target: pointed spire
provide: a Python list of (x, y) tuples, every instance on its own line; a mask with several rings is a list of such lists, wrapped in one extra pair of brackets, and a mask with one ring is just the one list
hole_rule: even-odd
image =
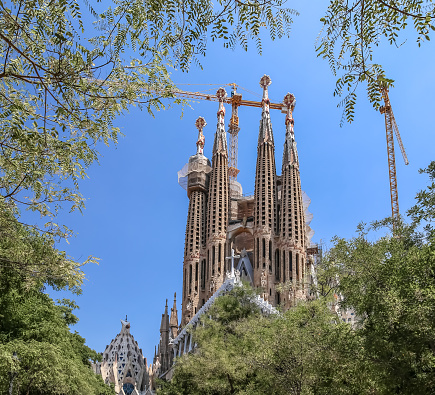
[(285, 121), (286, 129), (286, 136), (284, 145), (283, 160), (282, 165), (283, 167), (289, 164), (294, 165), (298, 165), (298, 157), (295, 138), (294, 131), (294, 126), (293, 111), (295, 107), (296, 100), (293, 94), (287, 93), (283, 101), (284, 106), (287, 108), (287, 112)]
[(225, 113), (224, 102), (227, 96), (225, 89), (221, 87), (217, 91), (216, 95), (219, 101), (219, 109), (217, 115), (218, 120), (214, 143), (213, 148), (213, 156), (217, 153), (221, 153), (227, 155), (228, 155), (227, 146), (225, 126), (224, 121)]
[(176, 303), (176, 293), (174, 293), (174, 303), (172, 308), (171, 309), (170, 326), (172, 334), (172, 337), (175, 338), (177, 334), (178, 330), (178, 317)]
[(165, 332), (169, 331), (169, 325), (168, 306), (168, 300), (166, 299), (165, 311), (162, 315), (162, 319), (161, 323), (160, 332)]
[(198, 139), (196, 144), (197, 146), (197, 155), (203, 155), (203, 151), (205, 143), (205, 138), (203, 134), (203, 129), (207, 124), (204, 118), (202, 117), (198, 117), (195, 123), (196, 128), (197, 126), (198, 132)]
[(268, 94), (268, 88), (271, 84), (271, 80), (268, 75), (264, 75), (260, 81), (260, 85), (263, 89), (262, 110), (262, 118), (260, 122), (260, 129), (259, 133), (258, 144), (269, 143), (273, 145), (274, 144), (273, 139), (272, 127), (270, 119), (270, 102)]

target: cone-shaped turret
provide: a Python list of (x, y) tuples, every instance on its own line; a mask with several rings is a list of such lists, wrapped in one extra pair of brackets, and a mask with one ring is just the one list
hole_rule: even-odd
[(162, 315), (162, 319), (161, 323), (160, 332), (159, 356), (159, 360), (161, 365), (161, 372), (165, 372), (169, 367), (170, 362), (169, 337), (169, 325), (168, 304), (168, 300), (166, 299), (165, 311)]
[(169, 331), (169, 325), (168, 306), (168, 302), (166, 298), (165, 312), (162, 315), (161, 325), (160, 328), (160, 332), (164, 332)]
[(286, 126), (286, 136), (284, 147), (282, 169), (281, 210), (280, 237), (286, 243), (283, 243), (283, 275), (286, 280), (293, 280), (295, 293), (294, 297), (303, 298), (304, 292), (304, 276), (306, 273), (306, 241), (305, 222), (300, 177), (298, 156), (294, 132), (294, 127), (293, 112), (296, 100), (292, 94), (288, 93), (284, 98), (284, 104), (287, 108), (287, 113), (285, 122)]
[(276, 175), (274, 149), (274, 142), (269, 108), (268, 87), (271, 83), (270, 77), (265, 75), (260, 79), (260, 84), (263, 89), (262, 114), (258, 139), (256, 173), (254, 200), (254, 228), (256, 259), (254, 263), (254, 282), (258, 285), (261, 281), (264, 285), (264, 297), (272, 296), (272, 302), (274, 297), (272, 276), (274, 268), (272, 264), (273, 250), (273, 239), (275, 231), (276, 195)]
[(211, 173), (208, 199), (207, 232), (207, 258), (205, 299), (211, 296), (223, 282), (225, 257), (225, 245), (228, 222), (229, 210), (229, 187), (228, 164), (228, 154), (224, 118), (225, 114), (224, 101), (226, 97), (226, 91), (221, 87), (216, 94), (219, 100), (219, 109), (217, 114), (218, 122), (213, 147), (212, 169)]

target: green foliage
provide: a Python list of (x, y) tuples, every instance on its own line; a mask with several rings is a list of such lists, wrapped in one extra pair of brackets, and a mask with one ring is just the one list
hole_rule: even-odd
[[(251, 300), (252, 292), (244, 288), (225, 296), (217, 298), (209, 317), (204, 319), (204, 326), (199, 326), (194, 333), (194, 340), (199, 346), (194, 354), (185, 355), (177, 360), (173, 378), (170, 383), (164, 383), (159, 393), (168, 395), (173, 394), (309, 394), (313, 393), (326, 394), (335, 393), (339, 394), (362, 393), (371, 389), (367, 380), (362, 381), (361, 377), (368, 374), (370, 367), (359, 361), (359, 355), (364, 353), (359, 340), (348, 324), (334, 322), (336, 318), (322, 301), (318, 301), (300, 305), (282, 315), (267, 317), (261, 315)], [(348, 370), (342, 370), (345, 364)]]
[[(224, 47), (233, 48), (240, 43), (245, 50), (252, 38), (261, 52), (260, 29), (268, 26), (272, 38), (288, 35), (294, 11), (282, 7), (284, 0), (273, 0), (245, 2), (230, 0), (218, 1), (215, 5), (211, 0), (189, 1), (158, 0), (125, 2), (117, 0), (99, 16), (89, 3), (85, 18), (78, 1), (14, 0), (7, 3), (0, 2), (0, 104), (2, 111), (0, 118), (0, 195), (3, 199), (39, 212), (43, 216), (54, 217), (61, 204), (68, 205), (71, 210), (83, 210), (84, 200), (78, 189), (78, 181), (86, 177), (86, 169), (99, 158), (98, 147), (103, 143), (117, 142), (120, 132), (114, 124), (115, 118), (124, 113), (134, 104), (151, 112), (165, 108), (161, 99), (174, 97), (174, 87), (169, 76), (169, 70), (175, 66), (187, 72), (191, 63), (206, 53), (207, 38), (222, 40)], [(68, 236), (69, 230), (50, 221), (47, 229), (60, 236)], [(93, 19), (95, 29), (83, 29)]]
[(319, 44), (316, 50), (318, 55), (327, 60), (334, 75), (339, 75), (333, 96), (345, 96), (339, 105), (344, 107), (342, 124), (345, 118), (349, 122), (353, 122), (354, 116), (357, 88), (361, 83), (366, 84), (367, 95), (374, 108), (378, 110), (382, 98), (379, 88), (379, 83), (391, 86), (394, 81), (386, 76), (382, 66), (374, 61), (374, 52), (384, 39), (391, 45), (400, 46), (399, 32), (404, 30), (411, 21), (417, 36), (417, 43), (419, 47), (423, 41), (430, 40), (429, 34), (435, 29), (432, 20), (435, 16), (435, 6), (432, 0), (397, 0), (393, 1), (375, 0), (353, 0), (349, 1), (331, 0), (325, 16), (321, 20), (324, 26), (319, 40)]
[[(337, 294), (343, 296), (340, 305), (342, 309), (353, 308), (361, 321), (361, 326), (356, 331), (361, 337), (368, 358), (376, 370), (382, 373), (376, 378), (378, 386), (388, 393), (414, 394), (417, 387), (420, 394), (430, 394), (435, 392), (435, 253), (433, 229), (429, 227), (425, 235), (417, 231), (417, 225), (423, 220), (429, 223), (435, 220), (433, 208), (434, 191), (433, 184), (417, 195), (417, 204), (409, 212), (414, 222), (410, 225), (402, 224), (400, 237), (385, 236), (375, 242), (367, 241), (367, 231), (385, 226), (390, 221), (382, 221), (375, 223), (368, 229), (364, 226), (360, 226), (359, 235), (351, 240), (336, 238), (333, 247), (323, 261), (320, 281), (325, 290), (329, 287)], [(433, 181), (435, 161), (428, 168), (422, 171), (429, 174)]]
[(432, 161), (426, 169), (419, 169), (420, 174), (424, 173), (428, 174), (431, 184), (427, 186), (426, 190), (419, 191), (416, 197), (417, 203), (407, 212), (411, 218), (414, 227), (424, 224), (424, 229), (426, 233), (427, 240), (432, 240), (435, 236), (435, 231), (432, 224), (435, 222), (435, 161)]
[(40, 233), (32, 227), (26, 226), (18, 222), (13, 211), (0, 201), (0, 270), (8, 270), (20, 276), (5, 277), (2, 282), (15, 281), (10, 287), (41, 287), (45, 284), (51, 286), (55, 289), (67, 289), (79, 294), (84, 275), (81, 269), (82, 265), (92, 260), (92, 258), (82, 264), (76, 262), (66, 255), (65, 251), (60, 251), (54, 248), (54, 236), (49, 233)]
[(13, 394), (96, 394), (114, 394), (114, 391), (104, 384), (101, 377), (93, 373), (90, 362), (98, 359), (97, 353), (86, 346), (85, 341), (77, 332), (71, 333), (68, 326), (78, 321), (71, 311), (76, 307), (72, 301), (64, 300), (57, 306), (52, 299), (39, 288), (35, 286), (29, 288), (27, 283), (13, 269), (0, 267), (0, 393), (7, 393), (12, 379), (14, 389)]

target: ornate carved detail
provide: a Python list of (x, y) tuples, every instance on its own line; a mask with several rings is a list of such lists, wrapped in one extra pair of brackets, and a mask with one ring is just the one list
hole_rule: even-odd
[(195, 125), (199, 131), (198, 134), (198, 139), (196, 144), (197, 146), (197, 154), (203, 154), (203, 151), (205, 143), (205, 138), (203, 134), (203, 129), (207, 124), (204, 118), (200, 117), (196, 120)]
[(261, 274), (261, 278), (260, 283), (261, 281), (261, 286), (262, 288), (266, 288), (267, 286), (267, 275), (266, 270), (263, 269)]

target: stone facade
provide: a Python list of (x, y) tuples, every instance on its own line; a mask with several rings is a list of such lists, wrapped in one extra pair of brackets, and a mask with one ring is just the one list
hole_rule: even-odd
[[(203, 153), (204, 141), (202, 131), (205, 121), (201, 118), (197, 120), (201, 126), (197, 145), (201, 145), (196, 154), (189, 159), (189, 169), (183, 174), (187, 179), (186, 187), (189, 203), (183, 270), (183, 287), (181, 327), (185, 326), (224, 282), (230, 265), (228, 258), (233, 248), (237, 255), (236, 269), (255, 287), (262, 288), (262, 296), (274, 306), (280, 305), (288, 309), (299, 299), (305, 299), (309, 294), (311, 252), (305, 217), (305, 211), (294, 130), (293, 112), (295, 104), (295, 97), (288, 93), (283, 100), (283, 107), (286, 111), (285, 126), (286, 133), (281, 176), (276, 173), (274, 140), (269, 105), (268, 90), (271, 80), (266, 74), (259, 82), (263, 89), (262, 110), (258, 139), (254, 196), (243, 196), (241, 184), (228, 176), (228, 151), (224, 122), (225, 110), (223, 104), (226, 94), (222, 88), (216, 93), (219, 100), (218, 122), (213, 144), (212, 165)], [(276, 285), (286, 283), (285, 291), (277, 292)]]
[(145, 395), (149, 393), (150, 381), (150, 372), (147, 366), (147, 360), (143, 356), (142, 352), (134, 338), (130, 332), (130, 323), (126, 320), (121, 320), (122, 326), (120, 333), (107, 345), (105, 350), (102, 355), (103, 359), (101, 363), (99, 362), (93, 366), (95, 372), (101, 375), (103, 379), (107, 384), (114, 383), (116, 394), (121, 395)]

